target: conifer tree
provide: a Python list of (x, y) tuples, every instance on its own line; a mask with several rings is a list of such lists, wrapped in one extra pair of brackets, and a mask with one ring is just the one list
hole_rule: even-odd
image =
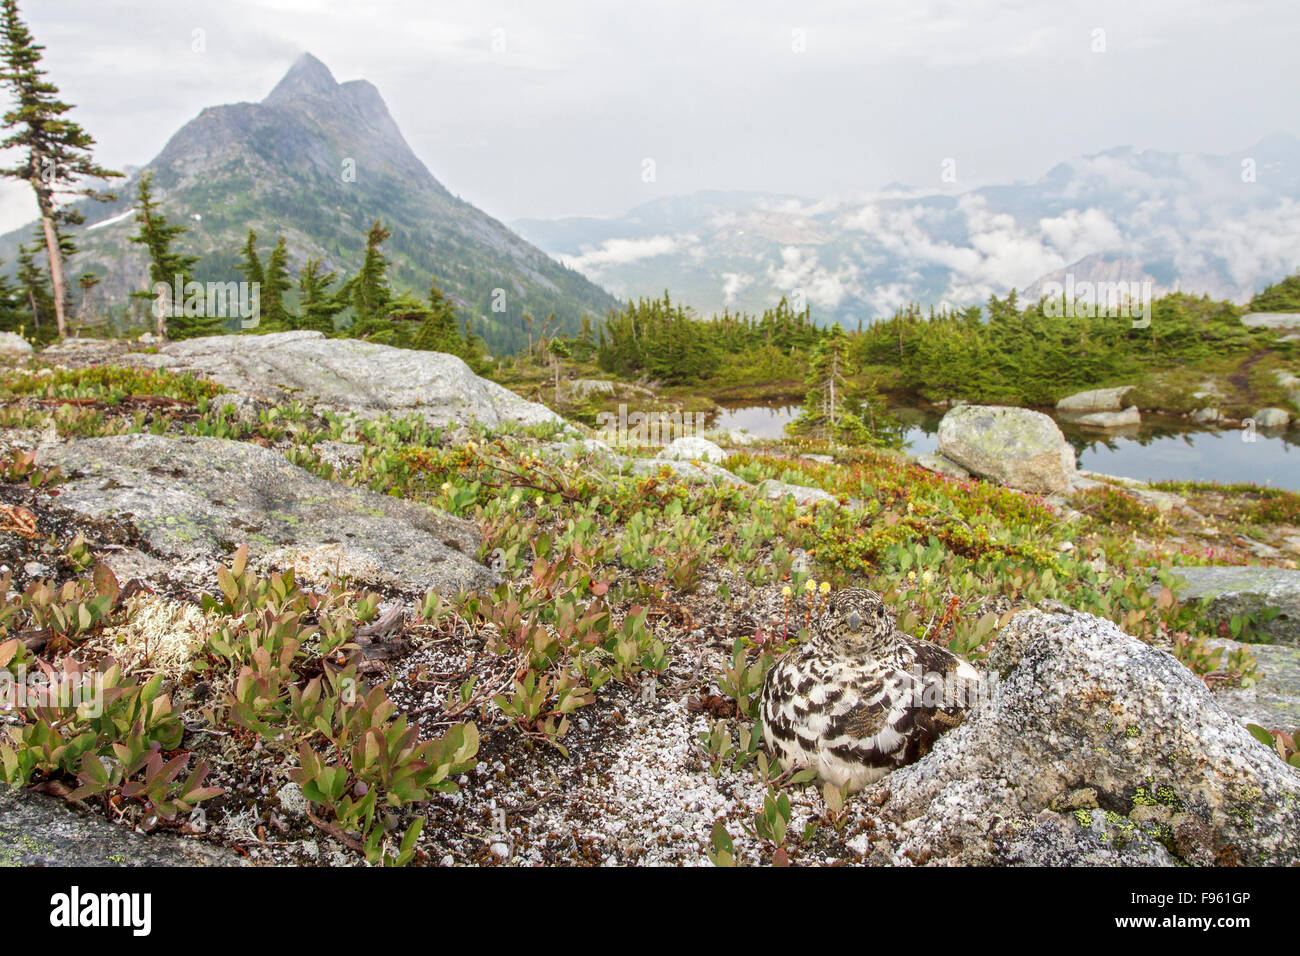
[[(129, 237), (130, 242), (144, 246), (149, 257), (150, 290), (132, 293), (133, 298), (154, 300), (153, 310), (157, 321), (157, 333), (160, 338), (180, 339), (221, 332), (220, 318), (206, 315), (206, 308), (187, 308), (184, 298), (184, 287), (193, 280), (192, 271), (199, 258), (174, 252), (172, 244), (187, 231), (183, 225), (168, 223), (152, 190), (153, 172), (145, 172), (138, 182), (135, 221), (140, 224), (137, 233)], [(182, 295), (177, 302), (174, 295), (155, 296), (154, 288), (161, 284), (170, 289), (181, 288)]]
[(429, 308), (413, 340), (413, 348), (442, 352), (463, 356), (465, 349), (453, 303), (434, 282), (430, 285), (429, 298)]
[(95, 317), (93, 306), (93, 298), (94, 290), (101, 280), (100, 276), (92, 272), (85, 272), (78, 278), (78, 286), (81, 293), (78, 311), (78, 321), (83, 324), (93, 324)]
[(14, 101), (0, 123), (9, 134), (0, 143), (0, 151), (19, 150), (21, 157), (16, 165), (0, 169), (0, 175), (29, 183), (36, 195), (51, 280), (51, 299), (59, 337), (66, 335), (64, 260), (74, 249), (60, 233), (61, 225), (80, 225), (85, 217), (62, 201), (77, 196), (106, 201), (115, 197), (86, 186), (85, 180), (119, 177), (123, 174), (98, 166), (92, 159), (93, 138), (65, 115), (74, 107), (58, 99), (58, 88), (44, 78), (47, 72), (40, 68), (43, 46), (37, 44), (21, 18), (16, 0), (0, 0), (0, 84), (10, 92)]
[[(23, 330), (24, 322), (27, 316), (22, 289), (16, 288), (11, 278), (6, 274), (0, 271), (0, 331), (5, 331), (18, 333)], [(4, 260), (0, 260), (1, 267)]]
[(38, 233), (37, 240), (29, 244), (20, 243), (18, 247), (17, 264), (17, 276), (21, 300), (24, 305), (31, 324), (33, 338), (38, 344), (50, 341), (57, 335), (57, 328), (53, 321), (55, 314), (47, 273), (34, 258), (42, 243), (42, 236)]
[(380, 246), (392, 234), (377, 220), (368, 232), (366, 253), (359, 273), (346, 284), (344, 290), (347, 299), (353, 308), (355, 316), (352, 332), (355, 337), (369, 337), (382, 331), (387, 323), (388, 307), (393, 296), (387, 282), (387, 260), (380, 250)]
[(242, 261), (236, 268), (250, 284), (257, 284), (260, 288), (265, 282), (265, 272), (256, 249), (257, 235), (250, 227), (246, 241), (241, 253)]
[(347, 306), (328, 290), (337, 279), (338, 275), (336, 271), (324, 272), (321, 259), (308, 259), (299, 275), (299, 286), (302, 315), (298, 321), (298, 328), (320, 331), (328, 335), (335, 333), (334, 317)]
[[(281, 236), (268, 258), (261, 280), (260, 291), (261, 320), (258, 331), (278, 331), (296, 328), (296, 317), (289, 312), (284, 296), (292, 287), (287, 267), (287, 247), (285, 238)], [(251, 253), (256, 256), (255, 248)]]

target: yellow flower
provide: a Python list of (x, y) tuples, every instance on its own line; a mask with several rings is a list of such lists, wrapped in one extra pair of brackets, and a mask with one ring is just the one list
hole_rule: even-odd
[(441, 489), (443, 493), (447, 493), (451, 491), (452, 487), (449, 482), (445, 482), (441, 485)]
[(783, 597), (788, 598), (791, 596), (792, 592), (791, 588), (788, 585), (783, 587), (782, 592)]
[(909, 571), (907, 574), (907, 579), (909, 583), (914, 583), (916, 580), (916, 575), (914, 571)]
[(538, 507), (542, 506), (544, 503), (544, 497), (540, 494), (536, 496), (535, 502)]
[(824, 596), (830, 592), (831, 588), (829, 581), (823, 581), (820, 586), (820, 593)]
[(922, 581), (925, 586), (929, 587), (933, 581), (934, 576), (932, 571), (927, 570), (922, 576)]
[(806, 590), (811, 593), (816, 589), (817, 585), (814, 579), (811, 578), (806, 581), (805, 586)]

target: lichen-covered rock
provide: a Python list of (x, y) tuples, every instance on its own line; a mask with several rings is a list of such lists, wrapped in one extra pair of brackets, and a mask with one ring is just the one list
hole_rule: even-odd
[(657, 458), (667, 460), (702, 461), (716, 464), (724, 460), (727, 456), (723, 449), (713, 442), (701, 437), (692, 436), (675, 439), (658, 454)]
[[(1209, 598), (1207, 612), (1212, 622), (1228, 622), (1234, 614), (1248, 614), (1253, 616), (1262, 633), (1276, 641), (1292, 645), (1300, 645), (1300, 571), (1273, 567), (1253, 566), (1188, 566), (1175, 569), (1176, 576), (1186, 581), (1186, 586), (1178, 592), (1181, 602), (1192, 602)], [(1281, 612), (1265, 622), (1260, 612), (1266, 608), (1274, 608)]]
[(812, 487), (791, 484), (778, 481), (774, 479), (766, 479), (758, 485), (758, 493), (763, 497), (774, 500), (781, 500), (788, 496), (793, 498), (797, 504), (804, 506), (819, 503), (824, 503), (839, 506), (836, 498), (824, 490)]
[(8, 357), (23, 357), (31, 355), (33, 351), (32, 345), (20, 336), (12, 332), (0, 332), (0, 355)]
[(1246, 686), (1228, 684), (1216, 687), (1215, 694), (1221, 706), (1240, 720), (1260, 725), (1267, 729), (1290, 732), (1300, 729), (1300, 648), (1286, 645), (1251, 645), (1225, 639), (1207, 641), (1210, 646), (1223, 648), (1222, 659), (1243, 648), (1254, 656), (1258, 675)]
[(666, 469), (679, 478), (691, 483), (708, 483), (718, 485), (730, 485), (742, 488), (751, 488), (751, 484), (723, 468), (707, 461), (686, 461), (656, 458), (654, 459), (633, 459), (627, 465), (633, 475), (655, 475)]
[(1054, 421), (1046, 415), (1029, 409), (1001, 406), (960, 405), (946, 413), (938, 428), (938, 454), (977, 475), (1019, 489), (1040, 494), (1053, 494), (1067, 490), (1076, 471), (1075, 453)]
[(916, 456), (916, 464), (930, 471), (952, 478), (964, 481), (971, 477), (970, 472), (964, 468), (940, 455), (932, 453), (924, 453)]
[(1094, 389), (1073, 394), (1058, 401), (1055, 408), (1059, 411), (1084, 412), (1118, 411), (1123, 408), (1123, 399), (1134, 386), (1121, 386), (1112, 388)]
[(575, 379), (561, 384), (562, 388), (568, 396), (574, 399), (585, 399), (597, 396), (611, 396), (615, 394), (615, 382), (608, 380), (584, 379)]
[(52, 796), (0, 786), (0, 866), (74, 866), (78, 867), (151, 866), (238, 866), (243, 864), (236, 854), (228, 850), (162, 833), (143, 836), (85, 810), (79, 810)]
[(122, 363), (196, 374), (263, 403), (274, 404), (294, 400), (369, 417), (418, 414), (432, 425), (463, 424), (472, 420), (492, 428), (504, 423), (535, 424), (562, 420), (553, 412), (475, 374), (460, 358), (443, 353), (403, 349), (352, 339), (328, 339), (313, 330), (256, 335), (218, 335), (166, 343), (155, 353), (134, 352), (122, 357)]
[(311, 580), (336, 571), (369, 585), (419, 593), (432, 588), (444, 593), (494, 587), (497, 577), (475, 559), (481, 541), (473, 525), (423, 505), (322, 480), (289, 463), (280, 453), (254, 444), (199, 437), (171, 438), (144, 434), (85, 439), (41, 448), (36, 459), (42, 467), (58, 465), (71, 479), (60, 487), (59, 505), (90, 517), (122, 521), (138, 529), (154, 556), (187, 563), (197, 559), (228, 560), (235, 548), (246, 542), (254, 565), (268, 557), (279, 567), (295, 566)]
[(1141, 424), (1141, 417), (1139, 409), (1135, 406), (1131, 406), (1121, 411), (1103, 411), (1080, 414), (1071, 418), (1076, 424), (1090, 428), (1107, 429), (1131, 428)]
[(1251, 417), (1258, 428), (1285, 428), (1290, 422), (1291, 416), (1286, 410), (1274, 407), (1257, 409)]
[[(1282, 865), (1300, 864), (1300, 771), (1287, 766), (1220, 707), (1204, 684), (1174, 658), (1127, 635), (1111, 622), (1088, 615), (1025, 611), (998, 636), (1009, 641), (991, 674), (1007, 669), (963, 725), (940, 738), (929, 756), (882, 779), (865, 797), (885, 798), (882, 815), (896, 837), (890, 850), (895, 860), (974, 864), (1015, 863), (1154, 863)], [(1093, 792), (1085, 802), (1078, 799), (1081, 790)]]

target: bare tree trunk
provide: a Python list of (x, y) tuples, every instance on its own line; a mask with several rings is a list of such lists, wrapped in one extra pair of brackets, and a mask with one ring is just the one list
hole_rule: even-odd
[(52, 293), (59, 339), (66, 337), (65, 300), (65, 290), (62, 255), (57, 232), (53, 218), (52, 201), (37, 180), (33, 185), (36, 190), (42, 215), (42, 225), (46, 242)]

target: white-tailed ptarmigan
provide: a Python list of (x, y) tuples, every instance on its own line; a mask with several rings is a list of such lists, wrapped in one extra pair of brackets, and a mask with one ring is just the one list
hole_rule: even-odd
[(825, 782), (854, 791), (927, 754), (938, 735), (960, 724), (978, 694), (981, 678), (973, 668), (942, 647), (903, 635), (877, 593), (864, 588), (847, 588), (831, 593), (824, 612), (813, 620), (810, 640), (786, 653), (768, 672), (763, 689), (762, 712), (766, 747), (785, 770), (814, 768)]

